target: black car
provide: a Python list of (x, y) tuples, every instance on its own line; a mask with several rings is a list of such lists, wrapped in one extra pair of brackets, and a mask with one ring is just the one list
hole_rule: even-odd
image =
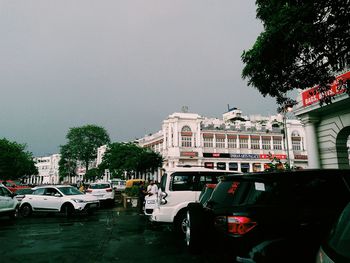
[(203, 205), (199, 203), (189, 208), (187, 244), (197, 247), (219, 244), (233, 257), (249, 258), (249, 253), (253, 247), (263, 244), (278, 244), (274, 246), (266, 246), (267, 250), (261, 249), (259, 253), (255, 254), (254, 262), (311, 262), (315, 260), (316, 253), (322, 239), (331, 227), (333, 222), (350, 200), (350, 170), (297, 170), (299, 171), (267, 172), (224, 176), (213, 192), (209, 200)]
[(325, 240), (322, 244), (318, 253), (316, 262), (319, 263), (333, 262), (340, 263), (350, 262), (350, 202), (344, 210), (334, 226), (331, 231), (329, 236)]

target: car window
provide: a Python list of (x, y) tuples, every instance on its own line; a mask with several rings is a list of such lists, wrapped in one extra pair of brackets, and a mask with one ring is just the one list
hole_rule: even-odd
[(210, 198), (210, 203), (214, 203), (219, 205), (222, 206), (227, 206), (231, 204), (234, 196), (236, 192), (236, 189), (240, 183), (236, 181), (222, 181), (217, 184), (217, 185), (212, 194)]
[(92, 189), (100, 189), (111, 188), (110, 184), (91, 184), (89, 188)]
[(36, 189), (33, 193), (35, 195), (44, 195), (45, 191), (45, 188), (40, 188)]
[(329, 242), (328, 240), (328, 245), (339, 255), (346, 257), (348, 259), (350, 259), (350, 208), (350, 204), (348, 204), (346, 208), (344, 210), (333, 230), (330, 235)]
[(0, 196), (7, 196), (7, 197), (11, 195), (11, 192), (7, 189), (4, 187), (0, 187)]
[(168, 175), (165, 173), (161, 178), (160, 184), (160, 188), (164, 193), (166, 188), (167, 177)]
[(172, 177), (171, 186), (170, 190), (175, 191), (188, 191), (193, 190), (193, 174), (185, 173), (174, 173)]
[(79, 190), (74, 187), (58, 187), (58, 190), (65, 195), (83, 195), (83, 193), (79, 191)]
[(58, 193), (60, 193), (54, 188), (46, 188), (45, 193), (45, 195), (49, 196), (53, 196)]

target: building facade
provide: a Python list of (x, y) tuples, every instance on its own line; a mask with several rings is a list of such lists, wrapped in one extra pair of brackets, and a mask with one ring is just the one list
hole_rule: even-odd
[[(187, 165), (234, 171), (245, 172), (263, 171), (274, 156), (279, 159), (284, 163), (288, 162), (291, 166), (305, 168), (307, 167), (307, 157), (305, 136), (304, 129), (300, 121), (293, 119), (283, 119), (289, 117), (284, 115), (280, 115), (265, 117), (259, 115), (247, 116), (243, 116), (241, 110), (234, 108), (225, 113), (222, 119), (203, 117), (195, 113), (174, 113), (169, 116), (163, 122), (161, 130), (156, 133), (146, 136), (138, 140), (140, 147), (148, 147), (161, 154), (164, 159), (164, 169)], [(284, 125), (286, 124), (287, 132), (285, 132)], [(288, 145), (289, 151), (287, 151), (286, 145)]]
[[(349, 169), (349, 150), (350, 128), (350, 109), (349, 105), (350, 101), (350, 71), (347, 69), (336, 77), (336, 79), (326, 94), (320, 93), (316, 87), (301, 92), (298, 104), (295, 113), (305, 125), (306, 136), (308, 141), (309, 164), (310, 168), (332, 168), (337, 169), (342, 168)], [(321, 103), (323, 96), (331, 96), (331, 103), (327, 105)]]
[(34, 158), (35, 166), (37, 167), (38, 171), (38, 175), (33, 175), (27, 178), (26, 183), (35, 185), (44, 184), (58, 184), (60, 180), (59, 179), (59, 166), (60, 154), (53, 154), (53, 155), (42, 157), (36, 157)]

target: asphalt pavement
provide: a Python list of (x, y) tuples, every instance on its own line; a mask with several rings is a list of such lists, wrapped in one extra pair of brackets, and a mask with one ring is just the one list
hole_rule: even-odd
[(178, 263), (195, 262), (217, 262), (217, 255), (210, 253), (193, 255), (188, 252), (182, 239), (178, 238), (173, 232), (171, 226), (157, 226), (150, 223), (146, 216), (139, 215), (137, 210), (117, 207), (100, 209), (92, 216), (82, 214), (67, 218), (59, 214), (35, 214), (28, 218), (19, 217), (13, 221), (5, 217), (0, 217), (0, 263), (12, 262), (119, 262), (127, 263), (132, 262)]

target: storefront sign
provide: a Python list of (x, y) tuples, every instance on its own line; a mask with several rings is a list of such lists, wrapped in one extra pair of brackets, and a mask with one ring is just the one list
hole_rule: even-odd
[(259, 159), (260, 157), (260, 155), (258, 154), (230, 154), (230, 157), (234, 159)]
[(203, 157), (210, 158), (222, 158), (241, 159), (272, 159), (276, 157), (278, 159), (287, 159), (287, 156), (284, 154), (236, 154), (230, 153), (232, 154), (226, 153), (203, 153)]
[(335, 81), (331, 84), (331, 88), (324, 94), (318, 92), (318, 86), (314, 87), (303, 92), (302, 91), (302, 96), (303, 106), (305, 107), (313, 104), (318, 102), (325, 96), (335, 96), (343, 93), (347, 90), (345, 89), (350, 87), (346, 87), (346, 81), (350, 79), (350, 71), (348, 72), (343, 74), (337, 77)]
[(198, 152), (180, 152), (180, 156), (185, 157), (197, 157), (198, 156)]
[(308, 156), (306, 155), (294, 155), (294, 159), (303, 160), (307, 160), (308, 158)]

